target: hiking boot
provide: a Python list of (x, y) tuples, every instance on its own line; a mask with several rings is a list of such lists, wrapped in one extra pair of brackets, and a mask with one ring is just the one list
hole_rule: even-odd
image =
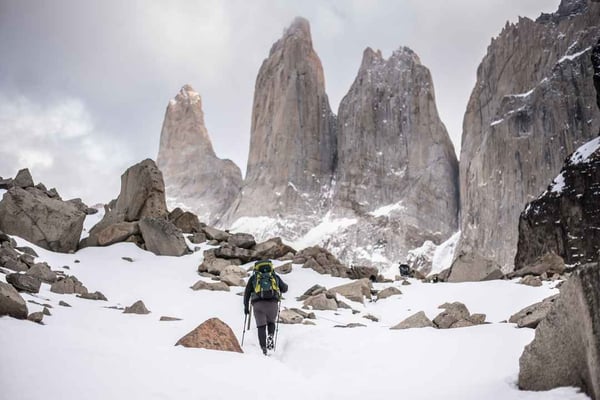
[(268, 335), (267, 339), (267, 343), (266, 345), (267, 349), (272, 350), (274, 349), (274, 342), (273, 335)]
[(266, 356), (267, 354), (267, 348), (265, 347), (263, 347), (261, 348), (264, 355)]

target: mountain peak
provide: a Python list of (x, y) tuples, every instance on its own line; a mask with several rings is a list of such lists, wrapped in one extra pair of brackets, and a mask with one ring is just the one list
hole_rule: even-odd
[(168, 104), (173, 105), (180, 103), (184, 103), (191, 104), (201, 103), (201, 98), (200, 94), (196, 91), (194, 89), (191, 85), (185, 84), (180, 90), (173, 100), (172, 98)]

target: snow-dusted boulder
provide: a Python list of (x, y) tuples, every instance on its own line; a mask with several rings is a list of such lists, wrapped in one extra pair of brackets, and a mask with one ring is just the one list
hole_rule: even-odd
[(332, 297), (328, 297), (326, 293), (322, 293), (315, 295), (308, 298), (304, 301), (303, 306), (305, 308), (310, 308), (314, 310), (337, 310), (338, 306), (336, 299)]
[(338, 294), (343, 296), (352, 301), (362, 303), (364, 302), (364, 298), (371, 299), (371, 294), (372, 284), (370, 280), (365, 278), (346, 284), (334, 287), (328, 290), (329, 292)]
[(394, 330), (406, 329), (419, 328), (431, 327), (435, 328), (436, 327), (431, 320), (427, 317), (423, 311), (420, 311), (410, 316), (396, 325), (390, 328)]
[(558, 294), (545, 299), (542, 301), (529, 306), (512, 315), (509, 320), (510, 323), (516, 323), (519, 328), (531, 328), (535, 329), (538, 325), (546, 316), (559, 296)]
[(378, 293), (377, 294), (377, 300), (381, 300), (389, 297), (402, 294), (401, 290), (394, 286), (390, 286), (382, 290)]

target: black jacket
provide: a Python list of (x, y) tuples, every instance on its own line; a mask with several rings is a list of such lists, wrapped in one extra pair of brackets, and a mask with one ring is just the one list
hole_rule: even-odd
[[(278, 301), (278, 299), (276, 298), (265, 300), (267, 299), (261, 299), (252, 295), (254, 292), (254, 288), (256, 279), (256, 275), (254, 273), (248, 280), (245, 290), (244, 295), (244, 307), (247, 309), (249, 306), (249, 302), (254, 303), (257, 301)], [(280, 278), (280, 276), (273, 272), (274, 275), (281, 293), (285, 293), (288, 289), (288, 285)]]

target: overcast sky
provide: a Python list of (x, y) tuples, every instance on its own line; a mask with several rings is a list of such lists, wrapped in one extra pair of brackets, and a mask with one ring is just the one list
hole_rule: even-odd
[(156, 159), (162, 122), (167, 103), (185, 83), (191, 84), (202, 96), (207, 127), (218, 157), (232, 159), (244, 172), (248, 154), (252, 101), (256, 75), (271, 46), (297, 15), (310, 20), (314, 46), (322, 61), (332, 110), (337, 113), (339, 103), (350, 87), (358, 70), (363, 50), (368, 46), (381, 50), (386, 58), (399, 46), (410, 46), (432, 72), (439, 111), (458, 152), (466, 103), (475, 82), (476, 70), (492, 38), (498, 35), (507, 21), (516, 22), (519, 16), (535, 18), (542, 12), (554, 12), (560, 0), (343, 0), (299, 1), (285, 0), (107, 1), (62, 0), (44, 1), (0, 0), (0, 176), (13, 177), (19, 168), (30, 167), (35, 181), (57, 188), (64, 198), (81, 197), (89, 203), (106, 202), (118, 195), (121, 173), (129, 166), (149, 157)]

